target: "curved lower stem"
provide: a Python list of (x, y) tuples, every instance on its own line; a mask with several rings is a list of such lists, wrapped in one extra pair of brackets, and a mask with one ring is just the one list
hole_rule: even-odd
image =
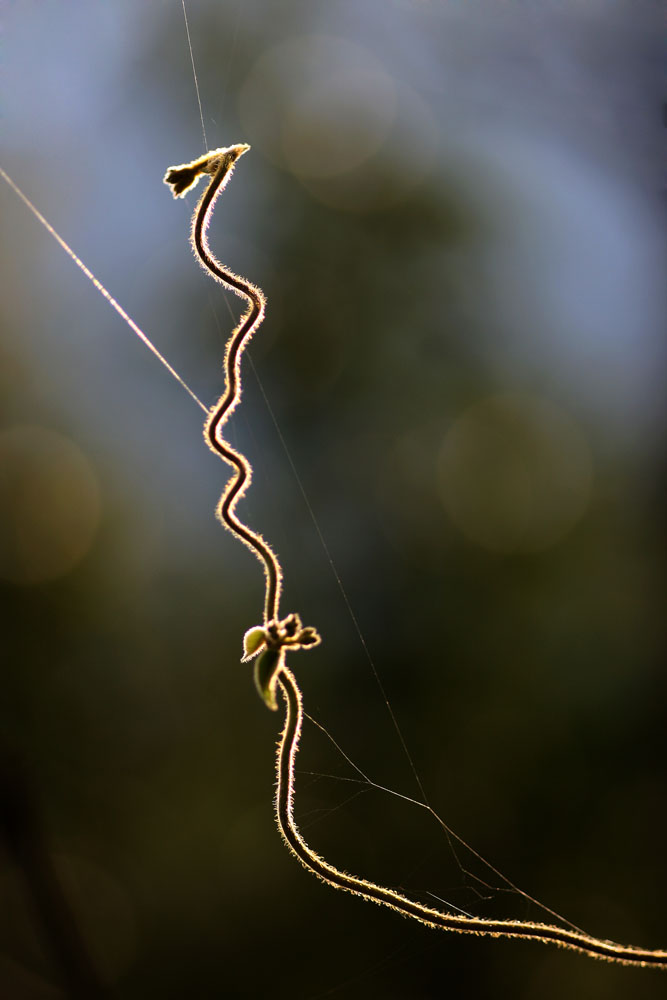
[(667, 968), (667, 951), (642, 949), (596, 938), (577, 931), (546, 924), (517, 920), (499, 920), (458, 915), (428, 907), (396, 891), (341, 871), (319, 856), (305, 841), (296, 823), (293, 810), (295, 759), (298, 751), (303, 721), (302, 695), (295, 676), (284, 666), (278, 676), (278, 684), (285, 703), (286, 719), (277, 755), (277, 773), (276, 818), (284, 841), (303, 866), (334, 888), (350, 892), (362, 898), (390, 908), (431, 928), (454, 932), (532, 940), (552, 944), (610, 962), (643, 967)]

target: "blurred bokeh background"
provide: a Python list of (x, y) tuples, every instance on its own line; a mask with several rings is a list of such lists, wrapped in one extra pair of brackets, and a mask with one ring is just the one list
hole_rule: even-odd
[[(640, 0), (278, 2), (189, 0), (187, 9), (208, 144), (252, 143), (220, 203), (209, 235), (220, 257), (267, 291), (269, 312), (245, 366), (245, 395), (228, 434), (254, 462), (256, 480), (242, 511), (281, 553), (287, 580), (283, 608), (322, 630), (324, 645), (294, 663), (310, 711), (369, 777), (409, 797), (420, 793), (281, 441), (286, 444), (429, 800), (443, 819), (514, 882), (593, 934), (647, 946), (667, 947), (664, 362), (665, 22), (660, 5)], [(318, 884), (285, 852), (272, 820), (273, 754), (281, 720), (265, 711), (240, 660), (241, 634), (260, 619), (263, 578), (252, 556), (219, 528), (211, 514), (228, 472), (203, 446), (200, 411), (115, 315), (10, 190), (2, 183), (0, 511), (2, 814), (6, 837), (0, 848), (0, 996), (17, 1000), (65, 997), (51, 936), (39, 923), (29, 869), (50, 859), (98, 973), (118, 997), (373, 997), (654, 998), (665, 994), (659, 974), (610, 967), (530, 944), (441, 936)], [(167, 166), (197, 157), (204, 147), (182, 8), (178, 0), (24, 3), (2, 5), (2, 164), (208, 404), (220, 394), (222, 347), (240, 309), (198, 269), (187, 244), (190, 203), (174, 203), (161, 181)], [(299, 760), (297, 811), (312, 846), (346, 869), (477, 914), (543, 919), (545, 914), (446, 837), (424, 810), (343, 779), (359, 778), (321, 731), (309, 724)]]

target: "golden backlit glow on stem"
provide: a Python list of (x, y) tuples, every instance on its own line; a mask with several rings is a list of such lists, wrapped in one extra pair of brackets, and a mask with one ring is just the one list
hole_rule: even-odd
[(430, 928), (460, 933), (530, 940), (556, 945), (603, 961), (640, 967), (667, 968), (667, 951), (624, 945), (591, 936), (577, 929), (522, 920), (488, 919), (431, 908), (395, 890), (342, 871), (316, 853), (305, 840), (294, 817), (295, 765), (303, 724), (302, 694), (293, 673), (286, 664), (286, 654), (316, 645), (321, 641), (315, 629), (304, 627), (296, 613), (280, 620), (278, 611), (283, 572), (277, 557), (263, 538), (240, 521), (234, 508), (249, 486), (252, 473), (250, 463), (224, 440), (221, 430), (241, 398), (241, 354), (264, 317), (265, 299), (261, 290), (221, 265), (209, 250), (206, 232), (217, 197), (231, 176), (236, 160), (250, 148), (241, 144), (211, 152), (190, 163), (171, 168), (165, 178), (177, 198), (187, 193), (204, 173), (212, 177), (194, 213), (192, 229), (192, 243), (202, 266), (220, 282), (248, 302), (247, 310), (227, 342), (224, 361), (225, 391), (209, 412), (131, 318), (8, 175), (0, 167), (0, 175), (115, 310), (207, 414), (205, 436), (210, 448), (234, 468), (235, 474), (220, 498), (216, 514), (225, 527), (246, 544), (263, 564), (266, 578), (263, 625), (248, 630), (244, 640), (244, 660), (255, 659), (255, 684), (269, 708), (277, 708), (276, 694), (281, 694), (285, 709), (285, 722), (277, 754), (276, 818), (284, 841), (303, 866), (327, 884), (393, 910)]
[(194, 186), (203, 174), (212, 176), (193, 214), (191, 237), (194, 251), (205, 270), (224, 286), (246, 301), (248, 308), (227, 341), (223, 366), (226, 380), (225, 391), (210, 411), (204, 429), (205, 440), (211, 449), (233, 467), (235, 472), (220, 498), (216, 511), (219, 521), (253, 551), (264, 567), (266, 579), (264, 625), (278, 619), (282, 577), (281, 566), (274, 552), (262, 536), (243, 523), (236, 514), (236, 506), (251, 484), (252, 468), (248, 460), (224, 439), (222, 429), (240, 400), (242, 389), (240, 363), (243, 351), (264, 318), (265, 298), (261, 290), (220, 263), (211, 252), (207, 238), (207, 230), (216, 200), (230, 179), (236, 160), (250, 148), (245, 143), (232, 146), (215, 150), (189, 163), (170, 168), (164, 178), (165, 183), (171, 186), (174, 197), (181, 197)]
[(221, 430), (241, 397), (241, 353), (264, 318), (265, 298), (261, 290), (221, 265), (211, 252), (205, 235), (218, 194), (223, 190), (239, 157), (250, 148), (240, 144), (211, 152), (191, 162), (170, 169), (163, 180), (172, 187), (174, 197), (182, 197), (204, 173), (212, 177), (194, 212), (192, 228), (192, 245), (203, 267), (221, 283), (249, 303), (247, 310), (227, 342), (224, 363), (226, 389), (206, 420), (205, 438), (212, 449), (234, 468), (235, 474), (222, 495), (216, 510), (221, 523), (253, 551), (263, 564), (266, 580), (264, 623), (245, 632), (243, 661), (254, 660), (254, 681), (260, 695), (271, 710), (278, 709), (276, 694), (281, 693), (286, 710), (285, 723), (277, 754), (276, 819), (284, 841), (303, 866), (331, 886), (387, 907), (430, 928), (461, 933), (532, 940), (551, 944), (609, 962), (645, 967), (667, 968), (667, 951), (642, 949), (596, 938), (577, 929), (529, 921), (475, 917), (428, 907), (399, 892), (338, 869), (315, 852), (303, 838), (294, 816), (295, 764), (303, 723), (302, 693), (293, 674), (286, 664), (287, 653), (317, 645), (321, 640), (315, 629), (303, 626), (298, 615), (292, 614), (280, 621), (278, 611), (283, 572), (278, 559), (264, 539), (241, 522), (235, 512), (236, 505), (247, 489), (253, 473), (249, 461), (226, 442)]
[(293, 674), (284, 664), (278, 675), (278, 686), (285, 704), (286, 719), (277, 755), (276, 815), (279, 828), (286, 845), (304, 867), (329, 885), (391, 909), (432, 929), (488, 936), (531, 940), (554, 945), (609, 962), (642, 967), (667, 968), (667, 951), (643, 949), (596, 938), (577, 930), (523, 920), (491, 919), (451, 913), (426, 906), (401, 893), (339, 870), (315, 852), (304, 839), (294, 818), (295, 762), (300, 742), (303, 720), (302, 694)]

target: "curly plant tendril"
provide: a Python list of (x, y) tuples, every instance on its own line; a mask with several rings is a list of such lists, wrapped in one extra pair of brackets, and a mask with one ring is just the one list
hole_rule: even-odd
[(244, 662), (255, 658), (254, 680), (259, 692), (269, 709), (278, 709), (276, 693), (279, 689), (285, 706), (285, 722), (277, 754), (276, 820), (284, 842), (303, 866), (329, 885), (394, 910), (433, 929), (486, 936), (532, 940), (555, 945), (609, 962), (642, 967), (667, 968), (667, 951), (643, 949), (596, 938), (578, 930), (524, 920), (496, 919), (457, 914), (432, 908), (392, 889), (342, 871), (318, 855), (306, 842), (294, 818), (295, 762), (299, 747), (303, 721), (302, 693), (285, 660), (288, 650), (296, 651), (319, 644), (321, 638), (315, 629), (303, 626), (298, 615), (292, 613), (280, 621), (278, 610), (283, 574), (278, 558), (263, 537), (240, 521), (234, 510), (248, 488), (252, 473), (251, 464), (222, 437), (222, 429), (241, 397), (240, 355), (264, 317), (265, 299), (260, 289), (220, 264), (209, 249), (206, 233), (216, 199), (229, 179), (238, 158), (250, 148), (243, 143), (211, 152), (190, 163), (170, 168), (164, 179), (178, 198), (194, 187), (202, 173), (212, 177), (195, 210), (192, 226), (192, 245), (203, 267), (220, 282), (248, 302), (248, 308), (227, 342), (224, 364), (226, 386), (223, 395), (209, 413), (205, 426), (205, 438), (210, 448), (236, 470), (218, 502), (217, 515), (222, 524), (253, 551), (264, 567), (266, 582), (263, 625), (249, 629), (244, 636)]
[(263, 565), (266, 580), (263, 625), (248, 631), (244, 640), (244, 661), (258, 656), (254, 672), (256, 686), (268, 706), (276, 710), (275, 691), (277, 676), (284, 662), (284, 648), (296, 650), (316, 645), (321, 641), (316, 629), (303, 627), (299, 617), (293, 614), (281, 621), (279, 617), (279, 604), (282, 585), (282, 568), (276, 555), (262, 536), (243, 523), (236, 514), (236, 506), (249, 487), (252, 476), (252, 468), (246, 457), (234, 449), (223, 437), (222, 429), (240, 400), (242, 389), (240, 364), (243, 351), (264, 318), (266, 300), (261, 289), (235, 274), (216, 259), (208, 246), (207, 231), (216, 200), (231, 176), (236, 162), (250, 147), (244, 143), (214, 150), (189, 163), (169, 168), (163, 181), (171, 187), (174, 197), (181, 197), (195, 186), (203, 173), (212, 176), (193, 214), (191, 240), (195, 253), (203, 267), (218, 281), (248, 302), (248, 308), (227, 341), (224, 359), (225, 391), (210, 411), (204, 427), (204, 437), (210, 448), (234, 468), (235, 473), (220, 497), (216, 513), (222, 524), (251, 549)]
[(208, 415), (204, 430), (205, 441), (213, 451), (235, 468), (235, 474), (221, 496), (216, 513), (222, 524), (251, 549), (264, 565), (266, 580), (264, 623), (277, 619), (282, 581), (281, 567), (276, 555), (263, 538), (240, 521), (235, 512), (236, 505), (251, 484), (252, 468), (246, 458), (230, 446), (222, 437), (222, 429), (241, 397), (240, 361), (243, 350), (264, 318), (265, 298), (261, 290), (221, 265), (209, 249), (206, 232), (216, 200), (231, 176), (236, 161), (249, 148), (245, 143), (213, 151), (188, 164), (170, 168), (163, 180), (172, 187), (174, 197), (181, 197), (193, 187), (204, 173), (213, 175), (193, 214), (191, 238), (194, 250), (203, 267), (219, 282), (247, 301), (248, 307), (229, 339), (225, 351), (224, 368), (226, 380), (225, 391)]

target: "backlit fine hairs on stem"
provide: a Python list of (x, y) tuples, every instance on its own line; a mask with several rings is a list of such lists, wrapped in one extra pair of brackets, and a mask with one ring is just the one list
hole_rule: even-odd
[(208, 245), (207, 230), (216, 200), (230, 178), (237, 160), (250, 148), (247, 144), (238, 144), (210, 152), (190, 163), (170, 168), (164, 178), (175, 197), (183, 197), (204, 174), (212, 176), (193, 214), (191, 240), (195, 253), (203, 267), (218, 281), (247, 302), (248, 308), (228, 339), (224, 354), (225, 392), (210, 411), (204, 427), (205, 440), (211, 449), (233, 467), (235, 473), (222, 493), (216, 512), (221, 523), (253, 551), (263, 565), (265, 574), (265, 592), (263, 625), (249, 630), (244, 639), (244, 661), (258, 656), (254, 671), (255, 684), (268, 706), (276, 710), (275, 693), (278, 673), (283, 664), (285, 648), (297, 650), (318, 644), (321, 640), (315, 629), (304, 627), (295, 613), (280, 621), (279, 606), (282, 583), (282, 568), (276, 555), (262, 536), (243, 523), (236, 514), (236, 506), (250, 485), (253, 471), (248, 460), (224, 439), (222, 430), (241, 397), (241, 355), (264, 318), (265, 298), (261, 290), (246, 279), (239, 277), (217, 260)]
[(234, 146), (213, 151), (188, 164), (170, 168), (163, 180), (172, 187), (174, 197), (182, 197), (196, 184), (203, 173), (213, 175), (193, 214), (191, 237), (194, 250), (203, 267), (217, 280), (247, 302), (249, 306), (229, 339), (225, 349), (224, 368), (226, 383), (224, 393), (209, 413), (204, 430), (205, 439), (210, 448), (234, 468), (235, 474), (228, 484), (219, 501), (217, 515), (222, 524), (251, 549), (264, 565), (266, 577), (264, 625), (278, 618), (282, 576), (281, 566), (274, 552), (261, 536), (240, 521), (235, 512), (236, 505), (250, 485), (252, 474), (251, 464), (222, 437), (222, 430), (241, 397), (240, 359), (244, 349), (264, 318), (265, 298), (261, 290), (219, 263), (208, 247), (207, 229), (216, 200), (230, 178), (236, 161), (250, 148), (243, 143)]
[(462, 915), (428, 907), (399, 892), (339, 870), (316, 853), (305, 841), (294, 818), (295, 766), (303, 722), (302, 694), (295, 678), (285, 661), (287, 652), (307, 648), (321, 642), (317, 630), (303, 626), (298, 615), (292, 613), (280, 621), (279, 612), (282, 570), (277, 556), (263, 538), (240, 521), (234, 508), (249, 486), (252, 471), (248, 460), (223, 440), (222, 429), (241, 396), (240, 360), (243, 350), (264, 317), (265, 299), (261, 290), (221, 265), (210, 251), (205, 233), (217, 198), (231, 176), (236, 160), (250, 148), (245, 143), (213, 151), (190, 163), (170, 168), (164, 179), (178, 198), (191, 189), (203, 173), (212, 177), (194, 212), (192, 227), (192, 245), (202, 265), (217, 280), (248, 302), (248, 308), (230, 337), (226, 347), (224, 365), (226, 388), (218, 403), (210, 410), (205, 426), (205, 438), (211, 449), (233, 467), (235, 474), (222, 494), (216, 511), (221, 523), (254, 552), (264, 566), (266, 583), (263, 624), (249, 630), (244, 637), (244, 662), (256, 657), (254, 675), (257, 688), (269, 708), (277, 709), (276, 693), (279, 689), (286, 710), (285, 723), (277, 754), (276, 818), (284, 841), (303, 866), (331, 886), (392, 909), (431, 928), (462, 933), (532, 940), (555, 945), (606, 961), (643, 967), (667, 968), (667, 951), (649, 950), (596, 938), (577, 930), (523, 920), (493, 919)]
[(396, 891), (339, 870), (318, 855), (305, 841), (295, 821), (293, 810), (295, 761), (299, 746), (303, 718), (302, 695), (294, 674), (284, 665), (278, 675), (278, 684), (286, 707), (286, 719), (277, 755), (277, 779), (276, 812), (279, 829), (287, 845), (303, 866), (329, 885), (390, 908), (431, 928), (462, 933), (532, 940), (555, 945), (606, 961), (642, 967), (667, 968), (667, 951), (649, 950), (618, 944), (554, 925), (518, 920), (479, 918), (451, 913), (428, 907)]

